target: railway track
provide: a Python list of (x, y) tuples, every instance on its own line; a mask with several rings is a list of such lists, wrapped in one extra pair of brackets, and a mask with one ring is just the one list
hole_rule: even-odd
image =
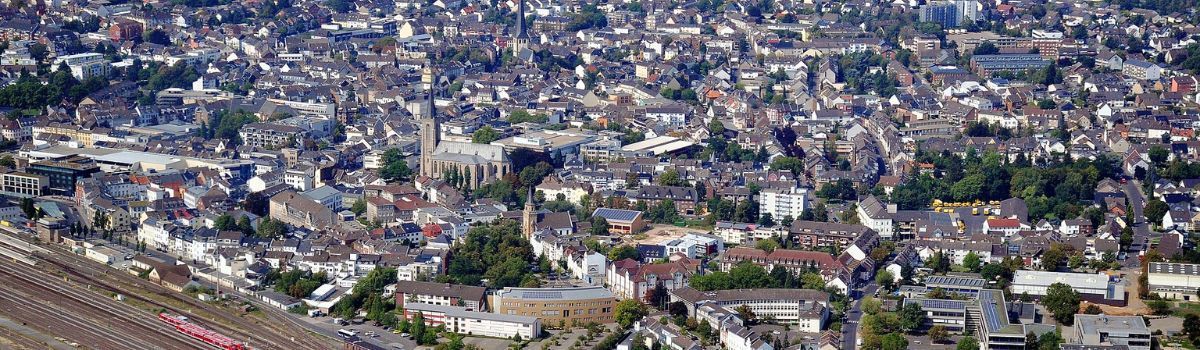
[[(178, 314), (187, 316), (205, 327), (243, 341), (257, 349), (280, 349), (323, 350), (331, 347), (328, 339), (311, 334), (282, 311), (265, 307), (260, 309), (271, 318), (270, 322), (253, 320), (231, 314), (227, 311), (138, 278), (82, 258), (72, 252), (42, 250), (32, 253), (42, 271), (57, 270), (75, 282), (89, 285), (94, 289), (119, 294), (131, 299)], [(149, 292), (182, 304), (181, 307), (143, 296), (140, 292)], [(16, 247), (10, 240), (3, 240), (0, 244)], [(142, 315), (148, 320), (156, 322), (151, 315)]]
[[(194, 349), (205, 344), (178, 332), (172, 327), (158, 321), (145, 312), (94, 293), (56, 284), (54, 279), (29, 267), (12, 264), (0, 270), (0, 274), (7, 282), (4, 287), (15, 295), (23, 295), (23, 297), (9, 300), (15, 302), (26, 299), (32, 308), (40, 308), (40, 311), (57, 316), (69, 311), (75, 315), (64, 320), (69, 321), (83, 318), (95, 321), (103, 331), (99, 334), (129, 334), (142, 342), (123, 344), (124, 348), (135, 349)], [(32, 295), (24, 291), (43, 291), (49, 294)], [(38, 298), (45, 302), (35, 302)]]

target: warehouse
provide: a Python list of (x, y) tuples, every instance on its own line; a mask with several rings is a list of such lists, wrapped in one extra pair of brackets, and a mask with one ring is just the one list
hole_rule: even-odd
[(1107, 274), (1099, 273), (1094, 274), (1080, 273), (1018, 270), (1014, 275), (1011, 288), (1013, 295), (1027, 294), (1036, 297), (1045, 296), (1050, 285), (1057, 283), (1063, 283), (1073, 288), (1080, 296), (1084, 300), (1095, 303), (1118, 306), (1124, 306), (1126, 301), (1124, 286), (1119, 283), (1112, 282)]

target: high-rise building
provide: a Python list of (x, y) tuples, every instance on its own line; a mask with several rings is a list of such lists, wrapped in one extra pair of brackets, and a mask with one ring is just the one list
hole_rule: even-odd
[(950, 28), (959, 27), (971, 22), (978, 20), (980, 16), (980, 5), (978, 1), (974, 0), (953, 0), (949, 1), (935, 1), (921, 6), (918, 19), (922, 22), (932, 22), (941, 24), (945, 28)]

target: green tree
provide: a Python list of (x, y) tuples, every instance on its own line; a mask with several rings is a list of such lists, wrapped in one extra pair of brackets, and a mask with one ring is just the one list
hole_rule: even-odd
[(898, 333), (890, 333), (882, 337), (881, 342), (881, 350), (904, 350), (908, 349), (909, 344), (907, 339), (902, 335)]
[(605, 236), (609, 234), (608, 228), (609, 224), (605, 218), (600, 216), (594, 216), (592, 219), (590, 233), (597, 236)]
[(946, 327), (941, 325), (934, 325), (927, 332), (931, 342), (936, 343), (942, 343), (950, 339), (950, 335)]
[(679, 173), (673, 168), (667, 170), (658, 176), (656, 180), (659, 185), (668, 186), (683, 186), (687, 185), (680, 179)]
[(880, 269), (876, 274), (875, 278), (876, 284), (880, 286), (881, 290), (889, 291), (893, 289), (895, 283), (895, 279), (892, 273), (885, 269)]
[(405, 182), (409, 180), (413, 174), (400, 150), (396, 148), (386, 150), (382, 157), (382, 166), (379, 170), (380, 177), (389, 182), (394, 181)]
[(1156, 165), (1161, 167), (1165, 165), (1171, 153), (1164, 147), (1158, 145), (1154, 145), (1149, 149), (1148, 154), (1151, 161)]
[(351, 207), (351, 211), (357, 215), (363, 215), (366, 211), (366, 201), (362, 198), (358, 198)]
[(964, 258), (963, 262), (963, 266), (969, 270), (973, 272), (979, 272), (981, 263), (981, 259), (974, 251), (970, 251)]
[(926, 314), (919, 303), (907, 303), (898, 310), (900, 324), (899, 325), (900, 329), (906, 332), (911, 333), (920, 328), (924, 323), (926, 316)]
[(627, 329), (631, 327), (633, 323), (645, 317), (648, 313), (646, 305), (635, 299), (627, 299), (618, 303), (615, 307), (613, 313), (617, 322), (623, 329)]
[(1144, 210), (1145, 217), (1152, 223), (1156, 225), (1161, 225), (1163, 219), (1170, 208), (1165, 202), (1157, 199), (1153, 199), (1146, 203)]
[(640, 255), (636, 247), (628, 245), (623, 245), (614, 248), (610, 250), (607, 256), (609, 259), (609, 261), (617, 261), (621, 260), (628, 259), (640, 260)]
[(975, 338), (971, 336), (966, 336), (958, 342), (957, 347), (956, 345), (956, 350), (979, 350), (979, 341)]
[(778, 243), (773, 239), (761, 239), (755, 243), (755, 248), (763, 251), (768, 253), (772, 252), (779, 247)]
[(485, 125), (481, 128), (476, 130), (472, 135), (472, 142), (478, 144), (488, 144), (501, 138), (499, 132), (494, 129), (490, 126)]
[(1057, 322), (1070, 326), (1073, 322), (1073, 316), (1079, 311), (1080, 297), (1078, 293), (1072, 289), (1069, 285), (1061, 283), (1053, 283), (1047, 290), (1047, 295), (1043, 298), (1042, 303)]

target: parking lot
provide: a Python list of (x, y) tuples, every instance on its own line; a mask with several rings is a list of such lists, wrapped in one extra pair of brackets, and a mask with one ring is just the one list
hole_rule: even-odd
[(359, 324), (355, 324), (339, 325), (334, 323), (334, 317), (322, 316), (320, 317), (297, 317), (302, 321), (310, 324), (314, 328), (324, 335), (335, 338), (342, 338), (336, 334), (338, 330), (343, 329), (355, 331), (360, 338), (379, 345), (393, 349), (417, 349), (417, 344), (413, 341), (391, 332), (380, 327), (374, 326), (370, 321)]

